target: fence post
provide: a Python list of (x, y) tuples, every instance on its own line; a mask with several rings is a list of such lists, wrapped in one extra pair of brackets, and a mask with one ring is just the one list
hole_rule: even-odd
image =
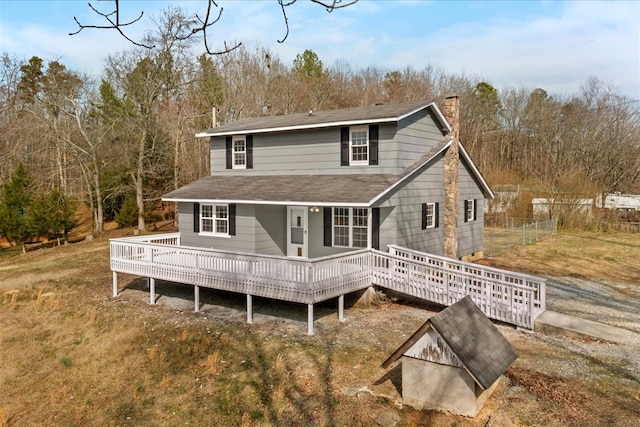
[(526, 224), (523, 224), (522, 227), (522, 238), (523, 246), (527, 245), (526, 244)]
[(491, 230), (489, 233), (489, 253), (490, 251), (489, 257), (492, 257), (493, 255), (493, 233)]

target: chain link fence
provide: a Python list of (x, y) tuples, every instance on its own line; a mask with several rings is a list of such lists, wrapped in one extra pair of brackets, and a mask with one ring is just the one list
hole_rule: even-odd
[(518, 246), (523, 246), (541, 240), (546, 237), (553, 234), (557, 234), (557, 219), (552, 219), (543, 221), (539, 221), (528, 218), (488, 217), (485, 216), (484, 241), (484, 257), (492, 257), (512, 248)]

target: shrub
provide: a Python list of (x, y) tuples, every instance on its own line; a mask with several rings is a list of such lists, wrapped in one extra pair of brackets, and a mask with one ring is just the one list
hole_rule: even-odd
[(125, 200), (120, 209), (115, 216), (115, 220), (119, 226), (123, 228), (127, 227), (131, 227), (136, 225), (138, 221), (138, 211), (136, 202), (134, 198), (128, 196)]

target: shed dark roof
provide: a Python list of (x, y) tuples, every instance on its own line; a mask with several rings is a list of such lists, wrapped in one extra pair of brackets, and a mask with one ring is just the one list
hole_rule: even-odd
[(231, 135), (235, 133), (255, 133), (336, 126), (356, 124), (397, 121), (406, 116), (426, 108), (430, 108), (438, 118), (442, 127), (446, 132), (450, 131), (450, 126), (434, 102), (422, 101), (414, 101), (405, 103), (391, 104), (384, 104), (365, 107), (323, 111), (315, 111), (311, 113), (300, 113), (284, 115), (258, 117), (243, 119), (234, 122), (209, 129), (196, 135), (200, 137), (209, 136), (218, 136)]
[(484, 389), (489, 388), (507, 369), (518, 357), (518, 353), (477, 306), (469, 295), (465, 297), (432, 317), (420, 328), (385, 361), (382, 366), (386, 367), (398, 359), (431, 327), (439, 334), (477, 383)]

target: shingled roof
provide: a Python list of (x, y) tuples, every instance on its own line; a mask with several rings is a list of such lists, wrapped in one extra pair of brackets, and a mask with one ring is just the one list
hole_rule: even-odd
[(366, 107), (322, 111), (322, 110), (305, 113), (259, 117), (243, 119), (209, 129), (196, 135), (198, 137), (224, 136), (242, 133), (251, 134), (280, 131), (354, 125), (372, 123), (396, 122), (420, 110), (428, 109), (435, 115), (443, 130), (446, 134), (452, 129), (442, 113), (434, 102), (415, 101), (395, 104), (383, 104)]
[(182, 201), (195, 200), (212, 200), (230, 202), (245, 202), (271, 204), (290, 204), (297, 203), (309, 205), (339, 204), (364, 205), (384, 191), (398, 180), (398, 175), (370, 175), (289, 175), (239, 176), (221, 175), (207, 176), (169, 193), (164, 196), (164, 200)]
[(514, 362), (518, 356), (517, 352), (472, 300), (470, 296), (465, 297), (429, 319), (381, 365), (384, 369), (406, 353), (429, 329), (433, 328), (444, 341), (476, 383), (484, 389), (488, 389), (507, 369)]

